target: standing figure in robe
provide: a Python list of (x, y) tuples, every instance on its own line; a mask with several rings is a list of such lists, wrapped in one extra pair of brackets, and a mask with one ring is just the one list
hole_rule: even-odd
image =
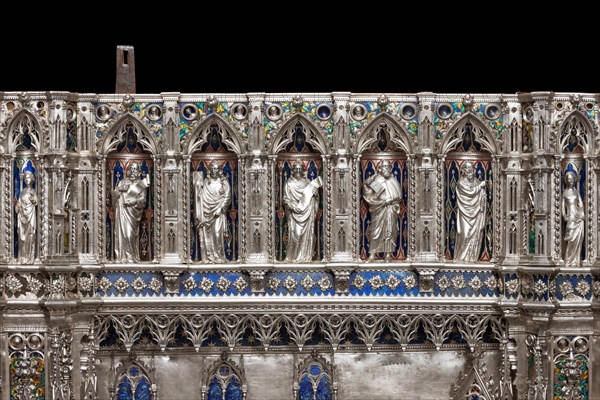
[(140, 166), (137, 162), (132, 162), (127, 169), (126, 177), (119, 182), (117, 186), (113, 191), (113, 203), (115, 206), (114, 239), (115, 259), (118, 262), (127, 262), (131, 263), (140, 261), (139, 250), (139, 226), (145, 208), (147, 189), (150, 185), (149, 175), (142, 179)]
[(575, 183), (577, 180), (577, 175), (572, 171), (565, 172), (565, 180), (566, 186), (563, 192), (562, 204), (563, 216), (566, 223), (565, 234), (564, 239), (566, 243), (565, 255), (564, 259), (566, 267), (578, 267), (581, 263), (581, 252), (584, 236), (584, 211), (583, 202), (579, 192), (575, 187)]
[(224, 246), (224, 240), (228, 234), (227, 225), (228, 222), (225, 214), (231, 201), (230, 190), (230, 186), (227, 179), (223, 174), (218, 162), (213, 160), (209, 166), (209, 171), (208, 178), (204, 179), (202, 172), (198, 171), (194, 172), (195, 200), (195, 218), (200, 238), (201, 252), (202, 261), (210, 263), (220, 263), (226, 261)]
[(477, 262), (479, 259), (479, 255), (483, 237), (483, 232), (486, 221), (487, 198), (486, 185), (486, 181), (480, 181), (475, 178), (475, 170), (472, 162), (466, 161), (461, 168), (460, 175), (461, 175), (456, 187), (456, 193), (458, 209), (457, 214), (457, 235), (454, 253), (454, 260), (460, 262)]
[(21, 191), (15, 206), (15, 210), (17, 214), (18, 242), (18, 253), (19, 261), (24, 264), (28, 264), (33, 263), (35, 256), (35, 249), (37, 222), (36, 207), (38, 202), (38, 198), (35, 189), (31, 188), (35, 181), (35, 177), (31, 171), (26, 171), (23, 175), (24, 187)]
[(367, 262), (374, 262), (377, 253), (384, 253), (385, 262), (389, 262), (396, 246), (396, 242), (399, 230), (398, 219), (400, 211), (400, 203), (402, 199), (402, 191), (398, 180), (393, 176), (390, 162), (384, 159), (378, 169), (378, 173), (372, 176), (366, 180), (363, 186), (363, 196), (368, 205), (371, 216), (370, 229), (369, 252), (370, 254)]
[(283, 200), (286, 212), (288, 228), (288, 239), (286, 256), (285, 261), (294, 262), (312, 262), (315, 250), (315, 222), (319, 207), (319, 195), (318, 190), (322, 185), (322, 180), (320, 176), (311, 181), (305, 176), (303, 162), (297, 161), (292, 164), (292, 174), (287, 181), (284, 189)]

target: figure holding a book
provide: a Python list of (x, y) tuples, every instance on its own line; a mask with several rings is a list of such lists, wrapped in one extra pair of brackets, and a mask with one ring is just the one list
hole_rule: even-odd
[(288, 239), (286, 256), (285, 261), (296, 262), (308, 262), (312, 261), (315, 248), (315, 222), (319, 207), (319, 197), (318, 190), (322, 185), (322, 178), (318, 177), (311, 181), (305, 176), (304, 167), (301, 161), (295, 161), (292, 166), (292, 174), (287, 181), (284, 190), (283, 197), (283, 201), (286, 211), (288, 230)]
[(115, 206), (114, 239), (115, 260), (118, 262), (140, 262), (138, 241), (139, 243), (139, 225), (145, 208), (147, 189), (150, 185), (150, 180), (147, 174), (142, 180), (140, 166), (137, 162), (133, 162), (128, 166), (126, 177), (119, 182), (112, 194)]
[(395, 250), (398, 233), (398, 219), (400, 211), (400, 204), (402, 197), (402, 191), (398, 180), (393, 176), (390, 162), (387, 160), (383, 160), (377, 173), (366, 180), (363, 186), (363, 196), (368, 205), (371, 216), (370, 231), (369, 250), (370, 254), (367, 262), (373, 262), (378, 253), (383, 253), (385, 261), (389, 262)]

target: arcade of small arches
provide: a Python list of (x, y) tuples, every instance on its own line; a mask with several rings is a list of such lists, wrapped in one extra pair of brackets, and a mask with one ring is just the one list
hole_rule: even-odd
[[(82, 398), (155, 399), (166, 396), (163, 357), (183, 357), (180, 365), (196, 365), (201, 382), (193, 393), (204, 400), (262, 398), (261, 380), (247, 370), (283, 340), (279, 353), (287, 366), (285, 380), (293, 399), (350, 399), (347, 358), (378, 347), (396, 356), (422, 352), (406, 362), (461, 348), (461, 372), (446, 389), (436, 388), (440, 397), (490, 399), (594, 398), (600, 391), (590, 383), (596, 338), (595, 305), (600, 295), (597, 174), (600, 168), (598, 98), (591, 94), (540, 92), (511, 95), (375, 94), (236, 94), (82, 95), (64, 92), (0, 93), (0, 104), (0, 268), (2, 292), (0, 345), (6, 348), (2, 371), (2, 398)], [(250, 336), (264, 347), (264, 354), (250, 346)], [(292, 309), (311, 322), (294, 320)], [(386, 390), (366, 395), (386, 399)], [(434, 374), (447, 374), (449, 361)], [(357, 315), (346, 321), (346, 309)]]

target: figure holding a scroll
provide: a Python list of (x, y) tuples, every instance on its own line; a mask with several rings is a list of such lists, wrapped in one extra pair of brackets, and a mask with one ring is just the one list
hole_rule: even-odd
[(202, 261), (210, 263), (218, 263), (226, 261), (224, 248), (224, 240), (228, 233), (227, 224), (226, 212), (231, 201), (230, 188), (229, 182), (223, 174), (217, 161), (212, 161), (209, 166), (209, 170), (208, 177), (205, 179), (201, 171), (195, 171), (193, 177), (195, 192), (195, 219), (199, 234)]
[(368, 205), (371, 216), (369, 250), (370, 254), (367, 262), (374, 262), (377, 253), (384, 253), (384, 258), (386, 262), (390, 261), (392, 255), (395, 250), (398, 233), (398, 219), (400, 211), (400, 204), (402, 197), (402, 191), (398, 180), (393, 176), (390, 162), (387, 160), (383, 160), (377, 173), (366, 180), (363, 186), (363, 196)]
[(142, 180), (140, 166), (137, 162), (133, 162), (128, 166), (126, 177), (119, 182), (112, 194), (115, 207), (114, 236), (114, 246), (116, 262), (140, 262), (139, 249), (139, 226), (146, 203), (146, 196), (147, 190), (150, 185), (150, 180), (147, 174)]
[(315, 223), (319, 205), (318, 203), (319, 199), (318, 189), (322, 186), (322, 178), (318, 177), (311, 181), (304, 174), (304, 167), (301, 161), (295, 161), (292, 166), (292, 174), (287, 181), (284, 190), (283, 197), (283, 201), (286, 211), (288, 227), (288, 238), (286, 257), (285, 261), (296, 262), (308, 262), (312, 261), (315, 248)]

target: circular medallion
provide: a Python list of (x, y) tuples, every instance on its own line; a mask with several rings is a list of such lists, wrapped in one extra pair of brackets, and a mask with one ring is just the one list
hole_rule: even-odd
[(570, 346), (569, 340), (568, 339), (564, 337), (560, 337), (555, 343), (556, 345), (556, 349), (560, 352), (565, 352), (569, 350)]
[(332, 113), (332, 110), (330, 106), (325, 104), (322, 104), (317, 107), (316, 113), (319, 119), (324, 120), (325, 120), (329, 119)]
[(181, 116), (186, 120), (191, 121), (195, 119), (197, 117), (198, 113), (198, 109), (196, 105), (191, 103), (188, 103), (183, 106), (181, 110)]
[(357, 104), (352, 107), (351, 111), (351, 115), (354, 120), (359, 121), (363, 120), (366, 116), (367, 115), (367, 111), (365, 106), (361, 104)]
[(149, 120), (154, 121), (159, 121), (162, 116), (162, 111), (160, 107), (156, 105), (151, 105), (151, 106), (147, 108), (147, 110), (146, 115)]
[(232, 105), (232, 113), (233, 117), (237, 120), (244, 120), (247, 116), (247, 111), (248, 113), (247, 107), (243, 104), (239, 103)]
[(101, 105), (96, 108), (96, 118), (101, 121), (107, 121), (111, 116), (112, 112), (110, 108), (106, 105)]
[(501, 114), (500, 109), (500, 107), (496, 104), (491, 103), (487, 105), (484, 110), (484, 114), (487, 118), (491, 120), (495, 120), (499, 118)]
[(267, 117), (271, 120), (275, 121), (280, 119), (283, 113), (281, 106), (277, 104), (271, 104), (267, 109)]
[(438, 105), (436, 112), (439, 118), (442, 119), (447, 119), (451, 117), (453, 113), (453, 108), (451, 104), (447, 103), (442, 103)]
[(401, 117), (407, 120), (412, 120), (415, 116), (417, 112), (415, 107), (411, 104), (404, 104), (400, 110)]

